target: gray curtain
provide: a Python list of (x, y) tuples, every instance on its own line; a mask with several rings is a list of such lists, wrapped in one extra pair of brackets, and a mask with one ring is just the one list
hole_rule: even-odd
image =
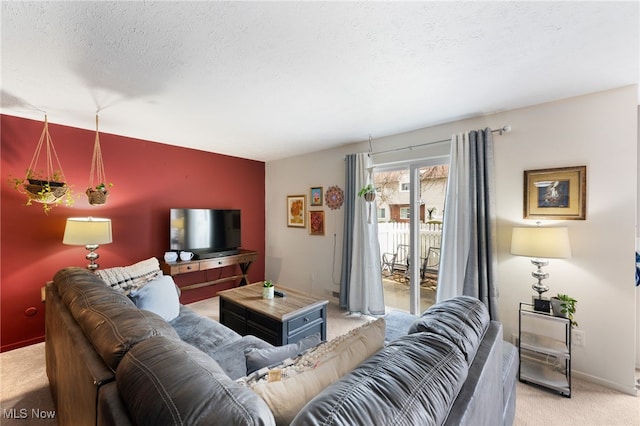
[(343, 258), (340, 294), (340, 305), (350, 311), (370, 315), (383, 315), (385, 312), (383, 288), (381, 275), (380, 252), (378, 237), (377, 210), (362, 198), (357, 196), (358, 189), (369, 183), (373, 183), (371, 159), (366, 153), (347, 155), (346, 164), (347, 179), (345, 191), (345, 225)]
[(493, 320), (499, 320), (496, 263), (497, 259), (495, 238), (496, 234), (493, 140), (491, 128), (452, 136), (450, 163), (450, 176), (447, 189), (445, 214), (443, 228), (441, 263), (439, 274), (437, 296), (438, 301), (462, 294), (476, 297), (485, 303)]
[(346, 175), (344, 205), (343, 251), (342, 258), (341, 281), (339, 296), (340, 298), (340, 307), (347, 310), (349, 297), (350, 283), (350, 274), (352, 263), (353, 239), (349, 237), (353, 235), (354, 223), (354, 213), (357, 190), (355, 181), (356, 179), (356, 154), (348, 154), (345, 159)]

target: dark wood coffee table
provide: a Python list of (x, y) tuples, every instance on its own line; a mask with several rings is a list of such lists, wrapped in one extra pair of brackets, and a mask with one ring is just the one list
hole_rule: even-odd
[(326, 339), (327, 300), (322, 300), (298, 291), (277, 285), (276, 289), (287, 293), (285, 298), (276, 296), (272, 299), (262, 299), (262, 282), (218, 292), (220, 299), (220, 322), (238, 333), (242, 335), (253, 335), (265, 341), (277, 346), (293, 343), (315, 333), (320, 333), (322, 341)]

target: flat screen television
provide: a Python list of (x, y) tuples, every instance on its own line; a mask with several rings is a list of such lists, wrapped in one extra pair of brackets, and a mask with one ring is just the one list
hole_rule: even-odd
[(170, 209), (170, 250), (194, 252), (194, 259), (203, 259), (236, 254), (241, 246), (241, 211), (237, 209)]

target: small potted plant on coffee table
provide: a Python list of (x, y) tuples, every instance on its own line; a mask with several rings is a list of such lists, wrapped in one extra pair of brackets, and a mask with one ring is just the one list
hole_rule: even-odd
[(266, 299), (273, 299), (274, 297), (274, 288), (273, 284), (271, 280), (265, 280), (263, 284), (263, 298)]

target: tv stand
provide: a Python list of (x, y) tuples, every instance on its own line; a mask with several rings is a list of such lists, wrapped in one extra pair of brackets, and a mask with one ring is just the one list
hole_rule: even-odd
[(238, 249), (229, 249), (231, 250), (218, 251), (214, 252), (202, 253), (195, 253), (194, 255), (194, 259), (199, 260), (209, 259), (214, 258), (230, 256), (234, 255), (239, 254), (240, 250)]
[(235, 254), (228, 255), (224, 255), (217, 257), (186, 261), (164, 262), (160, 263), (161, 269), (165, 275), (175, 276), (177, 275), (226, 267), (226, 266), (239, 265), (242, 274), (236, 274), (210, 281), (202, 282), (180, 287), (181, 290), (188, 290), (216, 284), (224, 282), (239, 280), (239, 286), (243, 286), (248, 284), (247, 274), (250, 267), (257, 257), (258, 252), (242, 249), (237, 249)]

